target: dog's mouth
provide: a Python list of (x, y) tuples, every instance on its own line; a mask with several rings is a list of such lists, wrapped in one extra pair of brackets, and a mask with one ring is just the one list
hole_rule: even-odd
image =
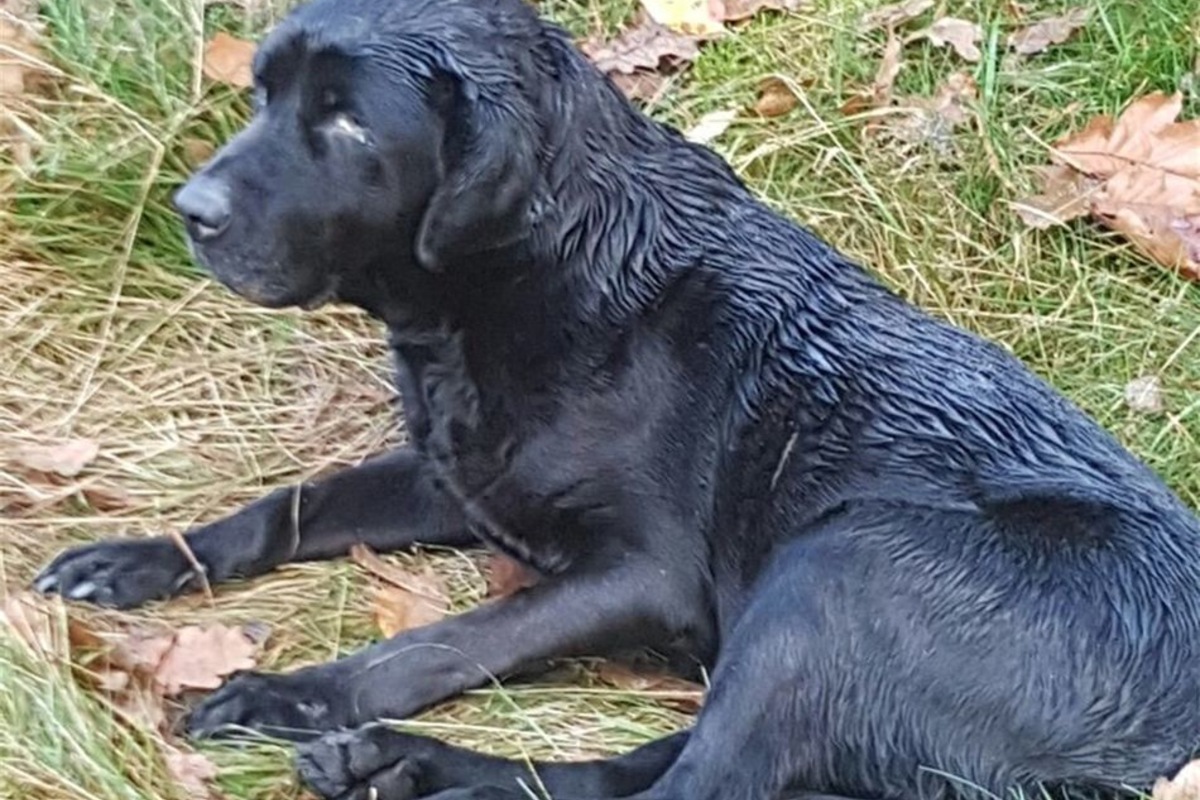
[(194, 261), (230, 291), (253, 304), (272, 309), (297, 307), (310, 312), (336, 299), (339, 286), (337, 275), (322, 276), (296, 285), (280, 277), (285, 273), (274, 260), (248, 257), (216, 257), (189, 239), (189, 248)]
[(337, 295), (338, 283), (337, 276), (333, 276), (325, 282), (325, 287), (314, 295), (295, 304), (303, 310), (308, 311), (314, 310), (336, 299)]

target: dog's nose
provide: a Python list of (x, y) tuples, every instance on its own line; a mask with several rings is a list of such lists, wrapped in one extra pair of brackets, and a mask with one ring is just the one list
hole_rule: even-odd
[(231, 221), (232, 213), (229, 189), (227, 185), (216, 179), (202, 175), (197, 175), (187, 182), (175, 195), (174, 204), (184, 219), (190, 234), (197, 241), (211, 240), (225, 231)]

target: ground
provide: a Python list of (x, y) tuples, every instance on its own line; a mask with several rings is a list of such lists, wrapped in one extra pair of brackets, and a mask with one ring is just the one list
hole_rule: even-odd
[[(219, 516), (270, 488), (356, 461), (404, 437), (390, 415), (393, 396), (378, 326), (350, 309), (269, 312), (250, 307), (192, 268), (167, 198), (194, 163), (237, 128), (248, 108), (244, 95), (200, 78), (202, 42), (219, 29), (252, 38), (284, 10), (255, 0), (220, 6), (196, 0), (45, 0), (41, 46), (53, 84), (9, 104), (23, 115), (0, 167), (0, 580), (14, 591), (57, 549), (107, 536), (159, 534)], [(1069, 42), (1026, 60), (1004, 55), (1004, 36), (1015, 24), (1012, 0), (943, 0), (926, 18), (947, 14), (981, 23), (983, 61), (966, 65), (947, 48), (910, 44), (896, 93), (927, 98), (956, 70), (972, 72), (978, 84), (977, 122), (954, 133), (953, 150), (865, 138), (862, 119), (841, 113), (846, 100), (873, 80), (882, 52), (883, 35), (860, 33), (857, 22), (878, 0), (813, 0), (792, 16), (763, 16), (709, 47), (648, 111), (685, 129), (709, 111), (753, 105), (762, 78), (779, 75), (799, 91), (800, 104), (784, 117), (744, 116), (712, 143), (768, 202), (870, 266), (890, 287), (936, 314), (1000, 341), (1111, 429), (1194, 506), (1200, 503), (1200, 474), (1194, 469), (1200, 429), (1200, 288), (1147, 261), (1120, 239), (1084, 220), (1046, 231), (1029, 230), (1012, 211), (1055, 138), (1152, 90), (1185, 91), (1185, 115), (1200, 112), (1200, 11), (1193, 0), (1080, 0), (1093, 10), (1091, 22)], [(0, 636), (0, 798), (140, 800), (184, 795), (166, 776), (154, 735), (114, 725), (110, 711), (68, 677)], [(413, 727), (498, 753), (565, 757), (618, 752), (687, 724), (688, 716), (649, 694), (604, 686), (588, 665), (567, 665), (551, 681), (483, 690), (422, 716)], [(290, 567), (255, 581), (121, 615), (80, 610), (81, 619), (103, 623), (265, 620), (273, 631), (262, 662), (272, 670), (335, 657), (374, 636), (362, 571), (348, 562)], [(284, 747), (211, 747), (202, 748), (220, 767), (219, 790), (235, 800), (276, 800), (298, 796)], [(101, 453), (80, 477), (55, 488), (13, 467), (5, 452), (69, 435), (98, 441)], [(541, 9), (581, 35), (616, 32), (635, 8), (633, 0), (542, 0)], [(405, 558), (431, 563), (448, 581), (459, 609), (478, 601), (483, 593), (479, 553), (428, 552)], [(1138, 413), (1123, 400), (1127, 383), (1148, 374), (1162, 380), (1165, 411)], [(1056, 0), (1024, 4), (1033, 19), (1066, 9)]]

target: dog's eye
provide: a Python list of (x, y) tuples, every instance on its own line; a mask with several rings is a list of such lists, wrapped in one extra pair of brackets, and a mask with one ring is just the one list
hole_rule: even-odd
[(322, 91), (318, 99), (318, 108), (321, 113), (326, 114), (331, 114), (339, 110), (343, 104), (339, 94), (336, 90), (327, 88)]
[(370, 137), (366, 129), (347, 113), (337, 113), (332, 116), (326, 124), (327, 129), (332, 133), (350, 138), (359, 143), (365, 145), (370, 144)]

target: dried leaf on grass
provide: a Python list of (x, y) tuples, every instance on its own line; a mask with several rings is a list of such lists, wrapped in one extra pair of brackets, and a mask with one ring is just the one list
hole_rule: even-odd
[(386, 561), (365, 544), (355, 544), (350, 551), (351, 560), (371, 574), (385, 582), (435, 603), (446, 604), (448, 595), (445, 585), (441, 578), (428, 569), (419, 573)]
[(841, 107), (841, 112), (848, 116), (888, 106), (893, 98), (894, 84), (903, 66), (903, 42), (890, 29), (883, 54), (874, 80), (870, 88), (851, 96)]
[(1152, 793), (1153, 800), (1200, 800), (1200, 759), (1187, 763), (1171, 780), (1164, 777), (1158, 779), (1153, 786)]
[(793, 12), (806, 5), (806, 0), (724, 0), (722, 17), (725, 22), (738, 22), (749, 19), (765, 11), (778, 11)]
[(253, 78), (251, 66), (256, 47), (254, 43), (236, 38), (221, 31), (205, 45), (202, 70), (204, 75), (213, 81), (239, 88), (247, 88), (253, 85)]
[(1065, 42), (1079, 29), (1086, 25), (1090, 17), (1091, 9), (1086, 7), (1076, 7), (1069, 10), (1063, 15), (1042, 20), (1011, 34), (1008, 38), (1008, 46), (1020, 55), (1031, 55), (1041, 53), (1051, 46)]
[(181, 140), (181, 153), (186, 166), (193, 169), (197, 168), (209, 160), (215, 152), (216, 147), (214, 143), (204, 139), (191, 137)]
[(403, 631), (431, 624), (445, 618), (449, 605), (449, 594), (444, 581), (430, 569), (418, 572), (387, 562), (366, 545), (358, 544), (351, 547), (350, 556), (353, 561), (385, 584), (376, 588), (372, 601), (373, 616), (380, 631), (389, 638)]
[(644, 101), (656, 99), (666, 84), (668, 74), (688, 65), (697, 58), (703, 41), (726, 34), (725, 23), (745, 21), (765, 11), (794, 11), (803, 5), (804, 0), (642, 0), (643, 12), (634, 23), (613, 39), (604, 40), (593, 37), (579, 43), (584, 54), (619, 87), (628, 98)]
[(699, 54), (698, 40), (694, 37), (678, 33), (647, 19), (622, 33), (619, 37), (606, 42), (593, 39), (581, 43), (581, 49), (602, 72), (631, 74), (637, 70), (656, 70), (665, 62), (672, 66), (693, 61)]
[(165, 729), (165, 699), (189, 688), (214, 689), (232, 672), (253, 667), (262, 637), (261, 631), (219, 625), (207, 627), (189, 626), (176, 631), (168, 629), (152, 630), (123, 629), (99, 631), (70, 616), (61, 599), (23, 592), (6, 595), (0, 605), (0, 626), (46, 661), (71, 664), (80, 683), (104, 694), (116, 712), (129, 721), (156, 731)]
[(860, 25), (860, 31), (867, 32), (879, 29), (885, 29), (892, 30), (920, 16), (934, 6), (934, 0), (904, 0), (906, 1), (884, 6), (865, 15)]
[(422, 596), (396, 586), (383, 586), (376, 589), (372, 602), (373, 616), (377, 626), (384, 637), (389, 638), (401, 632), (425, 626), (442, 620), (446, 614), (445, 606), (436, 603)]
[(98, 443), (89, 439), (77, 438), (51, 444), (24, 446), (17, 451), (17, 461), (26, 468), (45, 473), (52, 473), (66, 477), (73, 477), (77, 475), (98, 456), (100, 448)]
[(10, 14), (0, 11), (0, 97), (10, 97), (23, 95), (27, 92), (29, 79), (34, 72), (30, 65), (41, 58), (36, 42), (37, 37), (32, 24), (23, 21)]
[(787, 82), (778, 76), (769, 76), (761, 81), (758, 88), (758, 97), (754, 106), (754, 112), (759, 116), (769, 118), (785, 115), (794, 109), (799, 103), (798, 97)]
[(982, 53), (977, 45), (983, 39), (983, 30), (981, 26), (970, 21), (951, 17), (945, 17), (937, 20), (929, 27), (909, 37), (908, 41), (914, 41), (923, 38), (927, 39), (936, 46), (941, 47), (948, 45), (964, 60), (974, 63), (981, 61)]
[(699, 54), (699, 40), (695, 37), (675, 32), (648, 19), (643, 20), (610, 41), (590, 39), (581, 43), (581, 49), (596, 66), (613, 80), (627, 97), (648, 101), (656, 96), (667, 79), (660, 70), (671, 71), (691, 63)]
[(641, 4), (650, 18), (660, 25), (682, 33), (703, 36), (716, 36), (724, 33), (724, 4), (719, 0), (641, 0)]
[(164, 756), (167, 771), (184, 792), (185, 796), (193, 800), (210, 800), (216, 796), (211, 789), (209, 782), (216, 778), (217, 772), (215, 764), (202, 754), (185, 752), (171, 748)]
[(1024, 198), (1014, 205), (1016, 212), (1028, 226), (1039, 229), (1047, 229), (1087, 214), (1090, 208), (1089, 198), (1101, 182), (1066, 165), (1050, 165), (1036, 168), (1035, 172), (1043, 190), (1038, 194)]
[(1130, 381), (1124, 389), (1124, 398), (1127, 405), (1135, 412), (1146, 414), (1154, 414), (1161, 413), (1164, 408), (1161, 380), (1155, 375), (1145, 375)]
[(872, 88), (872, 101), (877, 106), (883, 106), (891, 102), (895, 82), (903, 65), (902, 50), (902, 43), (894, 34), (889, 36)]
[(258, 648), (242, 630), (221, 625), (214, 625), (209, 627), (187, 626), (175, 633), (154, 671), (154, 679), (166, 696), (174, 696), (186, 689), (214, 689), (219, 687), (226, 677), (238, 671), (255, 667)]
[(613, 662), (604, 662), (596, 670), (597, 677), (605, 683), (615, 688), (652, 696), (663, 704), (688, 713), (697, 713), (704, 702), (705, 689), (703, 685), (691, 682), (663, 672), (640, 669), (635, 670), (625, 665)]
[(1096, 117), (1082, 131), (1059, 140), (1051, 151), (1056, 165), (1042, 169), (1043, 192), (1015, 203), (1015, 210), (1029, 226), (1043, 228), (1088, 214), (1129, 239), (1143, 254), (1191, 279), (1200, 281), (1200, 120), (1176, 121), (1182, 109), (1182, 96), (1155, 93), (1133, 101), (1115, 121), (1109, 116)]
[(538, 582), (538, 575), (514, 559), (504, 555), (494, 553), (489, 555), (485, 567), (487, 590), (487, 598), (503, 598), (534, 585)]
[(907, 147), (917, 146), (928, 147), (941, 157), (951, 155), (955, 149), (955, 132), (974, 117), (973, 105), (978, 96), (977, 85), (973, 77), (965, 73), (954, 73), (942, 84), (932, 98), (920, 97), (899, 98), (897, 108), (887, 119), (868, 129), (869, 134), (883, 136)]
[(77, 621), (67, 617), (65, 603), (57, 596), (48, 598), (30, 592), (4, 593), (0, 609), (0, 627), (36, 654), (50, 660), (67, 660), (73, 652), (81, 649), (99, 647), (101, 640)]

